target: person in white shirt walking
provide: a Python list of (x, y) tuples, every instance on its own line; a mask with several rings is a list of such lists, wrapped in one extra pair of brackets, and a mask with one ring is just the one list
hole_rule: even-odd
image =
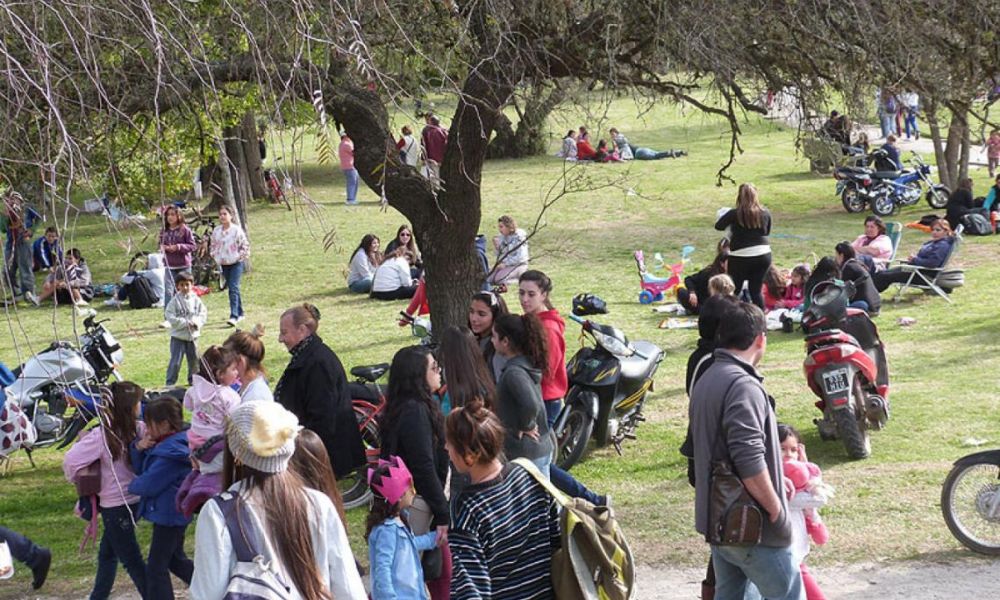
[(213, 258), (221, 267), (228, 291), (230, 308), (230, 314), (227, 324), (234, 327), (244, 318), (240, 284), (244, 268), (244, 261), (249, 257), (249, 241), (243, 229), (237, 224), (233, 222), (233, 215), (229, 206), (220, 206), (219, 211), (219, 217), (220, 225), (215, 228), (211, 234), (210, 251)]

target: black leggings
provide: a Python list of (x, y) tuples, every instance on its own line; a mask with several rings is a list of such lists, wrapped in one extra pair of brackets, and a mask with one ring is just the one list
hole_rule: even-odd
[(727, 270), (735, 285), (736, 294), (739, 295), (744, 282), (748, 282), (748, 289), (752, 302), (764, 310), (764, 303), (761, 290), (766, 275), (772, 263), (772, 256), (770, 252), (764, 255), (749, 257), (729, 256)]
[(388, 291), (371, 292), (371, 297), (380, 300), (389, 300), (408, 299), (413, 297), (418, 286), (404, 286), (394, 290)]

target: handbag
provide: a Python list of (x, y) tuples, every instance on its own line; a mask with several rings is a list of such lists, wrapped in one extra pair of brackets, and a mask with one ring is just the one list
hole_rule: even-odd
[(0, 544), (0, 580), (10, 579), (14, 574), (14, 568), (11, 553), (7, 542), (3, 541)]
[[(764, 516), (761, 508), (749, 493), (728, 459), (711, 461), (708, 524), (706, 539), (710, 544), (724, 546), (749, 546), (759, 544), (761, 540)], [(717, 444), (722, 427), (723, 408), (720, 413), (714, 441), (710, 448), (714, 450)]]

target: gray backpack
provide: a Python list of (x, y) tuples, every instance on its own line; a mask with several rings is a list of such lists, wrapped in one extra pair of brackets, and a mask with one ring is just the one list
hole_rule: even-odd
[(260, 549), (263, 545), (259, 541), (258, 531), (245, 505), (245, 501), (230, 492), (224, 492), (215, 498), (225, 518), (226, 525), (237, 558), (237, 562), (231, 573), (223, 600), (290, 600), (292, 596), (291, 589), (263, 555)]

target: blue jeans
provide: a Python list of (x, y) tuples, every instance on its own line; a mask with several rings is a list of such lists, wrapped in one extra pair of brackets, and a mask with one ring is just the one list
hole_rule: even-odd
[(221, 267), (223, 276), (226, 282), (228, 293), (230, 309), (230, 317), (235, 319), (244, 316), (241, 298), (240, 288), (240, 284), (244, 266), (242, 262), (238, 262), (231, 265), (224, 265)]
[(779, 548), (758, 546), (711, 546), (711, 553), (716, 577), (715, 600), (740, 600), (763, 597), (769, 600), (805, 600), (805, 595), (800, 574), (799, 565), (793, 563), (790, 547)]
[(547, 421), (550, 429), (554, 426), (562, 407), (562, 398), (551, 400), (547, 400), (543, 403), (546, 411)]
[(163, 302), (164, 313), (167, 306), (176, 292), (175, 276), (184, 271), (190, 271), (190, 269), (186, 267), (179, 268), (169, 268), (165, 269), (164, 284), (164, 295)]
[(604, 504), (602, 498), (587, 488), (566, 471), (560, 468), (553, 463), (549, 467), (549, 477), (555, 487), (564, 493), (574, 498), (582, 498), (596, 505)]
[(364, 278), (356, 281), (348, 285), (349, 290), (354, 293), (369, 293), (371, 290), (372, 282), (372, 278)]
[(138, 504), (129, 507), (123, 506), (100, 509), (104, 530), (99, 547), (97, 562), (98, 567), (93, 590), (90, 596), (90, 600), (104, 600), (109, 597), (115, 580), (119, 562), (121, 562), (130, 576), (141, 596), (145, 597), (146, 582), (145, 567), (137, 540), (131, 514), (138, 518)]
[(23, 535), (7, 528), (0, 526), (0, 542), (6, 542), (14, 559), (24, 563), (28, 568), (36, 568), (42, 548)]
[(896, 113), (879, 113), (880, 121), (880, 126), (882, 137), (887, 139), (888, 135), (895, 132), (895, 121)]
[(919, 132), (917, 122), (917, 111), (914, 109), (907, 109), (904, 122), (905, 124), (905, 132), (908, 140), (910, 138), (911, 134), (916, 137), (919, 137)]
[(33, 268), (33, 259), (31, 241), (19, 235), (17, 239), (10, 243), (5, 249), (9, 250), (7, 258), (10, 266), (8, 276), (14, 295), (23, 294), (27, 292), (35, 293), (35, 278)]
[(168, 387), (176, 384), (182, 361), (186, 356), (188, 364), (188, 376), (187, 381), (189, 386), (192, 385), (193, 375), (199, 368), (199, 360), (195, 342), (170, 337), (170, 357), (167, 370), (165, 383)]
[(154, 524), (151, 543), (150, 544), (146, 570), (147, 600), (173, 600), (174, 597), (170, 573), (174, 574), (185, 583), (190, 585), (193, 572), (193, 562), (184, 552), (184, 539), (187, 526), (167, 526)]
[(345, 177), (346, 183), (346, 188), (347, 202), (353, 203), (355, 202), (359, 184), (359, 175), (357, 170), (353, 168), (351, 169), (342, 171)]

